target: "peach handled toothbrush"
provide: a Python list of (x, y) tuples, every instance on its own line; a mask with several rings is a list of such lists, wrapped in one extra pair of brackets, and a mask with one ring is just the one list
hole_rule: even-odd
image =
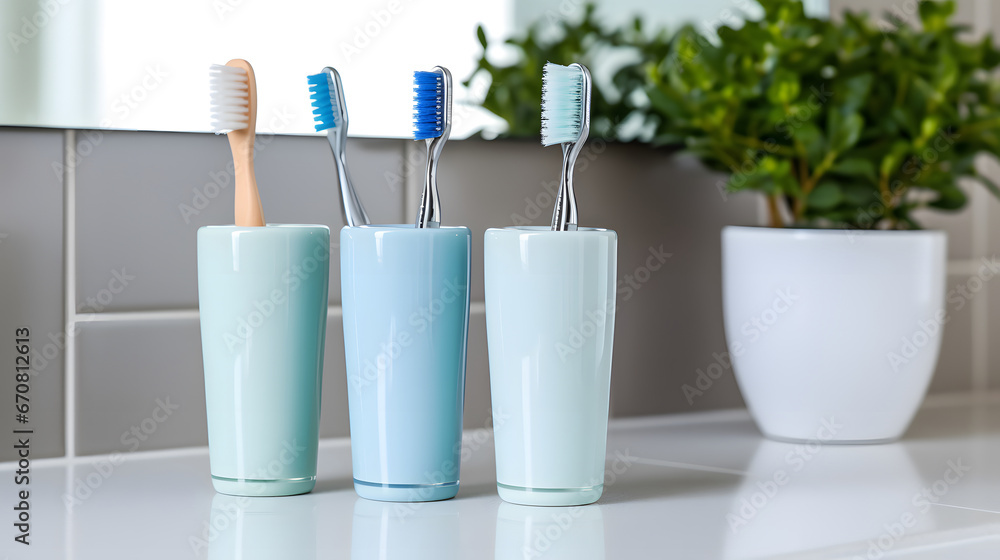
[(265, 222), (254, 173), (254, 147), (256, 116), (256, 87), (253, 69), (246, 60), (232, 59), (225, 65), (211, 65), (210, 70), (210, 85), (212, 128), (216, 134), (227, 134), (231, 147), (235, 171), (235, 225), (245, 227), (265, 226)]

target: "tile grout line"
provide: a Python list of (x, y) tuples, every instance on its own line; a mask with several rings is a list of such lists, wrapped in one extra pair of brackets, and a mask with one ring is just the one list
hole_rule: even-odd
[(188, 319), (198, 319), (199, 313), (198, 308), (193, 309), (163, 310), (129, 311), (89, 313), (74, 313), (74, 321), (80, 323), (114, 322), (123, 321), (179, 320)]
[(75, 191), (76, 131), (68, 128), (64, 133), (64, 177), (64, 276), (65, 300), (64, 327), (66, 334), (66, 345), (64, 353), (64, 446), (64, 455), (71, 460), (76, 456), (75, 442), (76, 436), (76, 369), (75, 365), (76, 349), (75, 337), (76, 303), (76, 284)]
[[(971, 311), (972, 320), (971, 361), (971, 387), (973, 391), (983, 391), (989, 388), (989, 340), (988, 331), (990, 326), (989, 315), (989, 290), (983, 290), (978, 296), (983, 299)], [(972, 194), (972, 256), (977, 259), (986, 257), (989, 250), (989, 210), (990, 198), (985, 189), (977, 185)], [(974, 5), (976, 34), (980, 36), (986, 35), (990, 30), (992, 19), (990, 0), (977, 0)]]

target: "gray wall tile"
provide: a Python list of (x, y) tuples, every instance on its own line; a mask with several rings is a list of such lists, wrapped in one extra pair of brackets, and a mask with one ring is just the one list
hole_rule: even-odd
[[(87, 300), (105, 288), (114, 272), (123, 270), (135, 279), (107, 305), (98, 304), (99, 310), (115, 311), (197, 307), (195, 234), (198, 227), (211, 224), (228, 224), (233, 222), (232, 179), (227, 170), (232, 160), (226, 138), (206, 134), (113, 132), (81, 131), (78, 136), (80, 160), (77, 166), (77, 221), (78, 303), (81, 310), (87, 310)], [(332, 158), (325, 138), (302, 136), (258, 136), (257, 177), (266, 219), (272, 222), (322, 223), (331, 227), (333, 240), (342, 226)], [(348, 149), (354, 180), (374, 221), (399, 221), (402, 217), (402, 191), (390, 192), (385, 174), (402, 172), (402, 142), (397, 140), (352, 139)], [(339, 302), (339, 262), (335, 258), (331, 270), (330, 303)]]
[[(64, 454), (64, 348), (63, 185), (61, 167), (63, 148), (63, 132), (48, 130), (24, 130), (0, 128), (0, 169), (4, 170), (0, 183), (0, 337), (0, 360), (8, 373), (0, 377), (0, 393), (11, 398), (4, 406), (12, 406), (17, 381), (13, 374), (16, 352), (14, 347), (15, 329), (22, 327), (30, 328), (31, 366), (28, 423), (24, 427), (35, 430), (32, 440), (32, 456), (37, 458), (59, 456)], [(3, 444), (0, 448), (0, 461), (15, 459), (13, 436), (9, 429), (4, 431)]]
[[(970, 204), (960, 211), (956, 212), (949, 212), (926, 210), (915, 212), (912, 217), (925, 229), (941, 230), (946, 232), (948, 236), (948, 258), (952, 260), (973, 258), (973, 217), (972, 200)], [(967, 186), (966, 192), (970, 194), (971, 200), (971, 190), (981, 188), (977, 185)]]
[(546, 150), (535, 141), (515, 140), (486, 141), (470, 139), (448, 143), (438, 171), (443, 221), (447, 225), (464, 225), (472, 230), (472, 282), (470, 294), (473, 301), (482, 301), (484, 297), (483, 272), (483, 234), (487, 228), (509, 226), (523, 219), (534, 225), (548, 224), (551, 219), (552, 201), (542, 184), (547, 181), (558, 181), (561, 156), (558, 149)]
[[(130, 451), (137, 444), (137, 451), (208, 444), (200, 338), (197, 319), (157, 319), (140, 321), (86, 322), (78, 325), (77, 366), (77, 454), (83, 455)], [(147, 421), (161, 403), (179, 407), (161, 423)], [(140, 437), (129, 434), (134, 426), (147, 439), (136, 442)]]
[(346, 437), (350, 435), (349, 424), (346, 366), (342, 316), (339, 309), (335, 312), (331, 312), (328, 317), (326, 341), (324, 359), (324, 369), (320, 437), (324, 438), (339, 437)]
[[(986, 255), (1000, 255), (1000, 201), (992, 195), (982, 196), (982, 203), (988, 206), (985, 213), (987, 217), (986, 223), (975, 225), (984, 230), (981, 234), (986, 235)], [(992, 158), (983, 158), (981, 167), (983, 173), (990, 177), (995, 182), (1000, 181), (1000, 162)], [(1000, 5), (996, 11), (1000, 12)]]
[[(203, 370), (198, 319), (153, 319), (137, 321), (127, 320), (85, 322), (80, 325), (77, 366), (78, 378), (78, 405), (77, 439), (78, 453), (82, 455), (125, 451), (133, 445), (121, 443), (122, 434), (151, 415), (159, 400), (170, 398), (170, 403), (181, 407), (138, 445), (140, 450), (207, 445), (207, 435)], [(349, 436), (342, 323), (339, 312), (329, 317), (325, 353), (320, 437), (344, 437)]]
[[(595, 160), (588, 172), (594, 218), (583, 221), (615, 229), (619, 234), (618, 278), (620, 283), (612, 387), (615, 416), (680, 412), (698, 409), (740, 406), (741, 401), (733, 379), (728, 375), (715, 382), (711, 390), (690, 405), (680, 387), (693, 381), (698, 369), (705, 368), (716, 359), (712, 355), (726, 350), (722, 324), (721, 283), (721, 227), (730, 224), (754, 225), (757, 218), (758, 198), (751, 194), (722, 196), (716, 185), (724, 177), (708, 171), (690, 157), (668, 157), (663, 151), (641, 146), (611, 146)], [(660, 250), (671, 255), (659, 270), (646, 269), (648, 263), (656, 264)]]
[(471, 312), (468, 340), (466, 379), (464, 424), (466, 429), (479, 429), (492, 425), (491, 414), (491, 399), (488, 354), (487, 348), (485, 311), (481, 309)]
[(971, 309), (978, 303), (974, 299), (968, 300), (958, 294), (956, 287), (967, 282), (969, 276), (953, 275), (947, 278), (945, 309), (949, 318), (946, 324), (937, 366), (929, 389), (930, 393), (954, 392), (971, 390), (972, 382), (972, 342), (973, 322)]

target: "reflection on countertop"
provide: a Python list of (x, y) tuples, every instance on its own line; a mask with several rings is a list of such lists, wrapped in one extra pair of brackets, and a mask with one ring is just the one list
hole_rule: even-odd
[(217, 494), (213, 498), (206, 535), (192, 541), (192, 552), (207, 544), (208, 558), (212, 560), (239, 560), (289, 558), (312, 560), (317, 559), (316, 538), (317, 526), (316, 507), (314, 503), (303, 503), (291, 497), (267, 498), (257, 498)]
[(505, 503), (500, 504), (497, 512), (495, 553), (494, 558), (498, 560), (520, 560), (524, 558), (543, 558), (555, 560), (602, 560), (606, 559), (604, 519), (601, 506), (597, 504), (569, 507), (534, 507)]
[[(609, 437), (605, 496), (595, 505), (571, 508), (534, 508), (502, 503), (495, 492), (492, 444), (478, 445), (463, 464), (462, 488), (455, 500), (416, 504), (383, 503), (359, 499), (352, 490), (349, 442), (324, 440), (320, 445), (319, 484), (312, 494), (282, 498), (245, 498), (216, 494), (211, 487), (206, 449), (137, 453), (120, 459), (108, 457), (37, 461), (31, 468), (31, 547), (23, 547), (6, 538), (2, 549), (13, 558), (143, 558), (248, 560), (259, 558), (436, 559), (493, 558), (504, 560), (531, 558), (588, 560), (674, 556), (681, 558), (997, 558), (1000, 546), (1000, 395), (937, 398), (924, 407), (903, 441), (887, 445), (845, 446), (781, 443), (762, 439), (744, 410), (612, 421)], [(14, 497), (13, 464), (0, 465), (3, 496)]]
[(354, 505), (350, 547), (352, 560), (375, 558), (384, 559), (405, 558), (415, 560), (449, 560), (463, 558), (460, 554), (460, 517), (458, 508), (448, 501), (438, 502), (398, 503), (373, 501), (357, 497)]

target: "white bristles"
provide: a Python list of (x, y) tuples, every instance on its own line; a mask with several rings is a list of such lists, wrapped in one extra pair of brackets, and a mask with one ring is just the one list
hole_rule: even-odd
[(577, 141), (582, 130), (584, 117), (583, 97), (584, 77), (582, 70), (577, 67), (564, 66), (546, 62), (543, 71), (541, 113), (541, 130), (542, 144), (546, 146)]
[(211, 127), (215, 133), (220, 134), (247, 128), (249, 120), (249, 101), (247, 72), (240, 68), (221, 65), (211, 65), (209, 73)]

